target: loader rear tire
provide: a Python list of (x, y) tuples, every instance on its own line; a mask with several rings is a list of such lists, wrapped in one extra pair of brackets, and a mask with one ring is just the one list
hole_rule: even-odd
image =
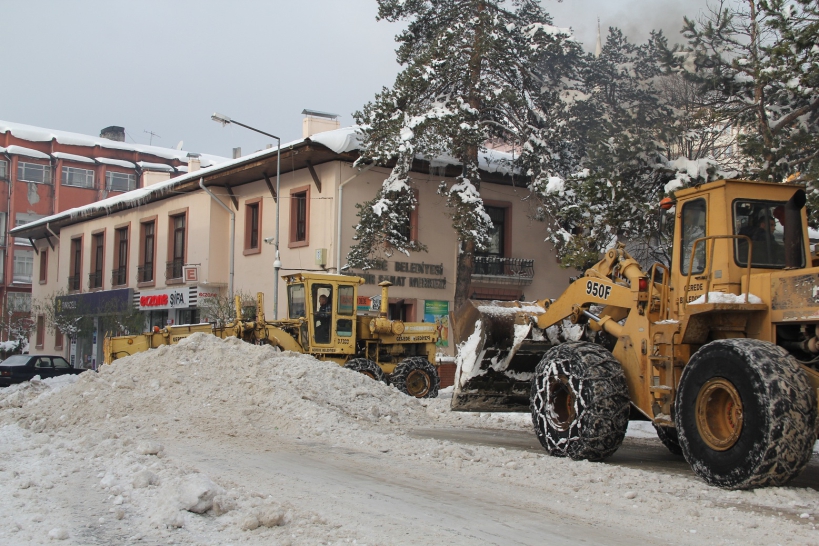
[(711, 485), (731, 489), (745, 489), (757, 487), (783, 485), (802, 471), (810, 459), (816, 438), (817, 404), (816, 395), (805, 373), (796, 360), (783, 349), (769, 342), (742, 338), (713, 341), (698, 350), (683, 369), (675, 402), (675, 417), (683, 455), (696, 474)]
[(401, 362), (395, 369), (389, 380), (390, 384), (394, 385), (397, 389), (405, 394), (419, 398), (434, 398), (438, 396), (438, 392), (440, 385), (440, 379), (436, 369), (426, 358), (420, 357), (410, 357)]
[(623, 369), (609, 351), (599, 345), (582, 341), (563, 343), (547, 351), (538, 365), (532, 383), (530, 403), (534, 428), (540, 443), (550, 455), (581, 460), (600, 461), (613, 454), (621, 445), (627, 429), (630, 410), (628, 389)]
[(378, 364), (370, 360), (362, 358), (356, 358), (358, 359), (353, 359), (344, 364), (344, 368), (359, 372), (377, 381), (386, 382), (386, 377), (382, 370)]
[(654, 427), (661, 442), (673, 455), (682, 456), (682, 450), (680, 445), (678, 432), (676, 428), (672, 427), (659, 426), (655, 424)]

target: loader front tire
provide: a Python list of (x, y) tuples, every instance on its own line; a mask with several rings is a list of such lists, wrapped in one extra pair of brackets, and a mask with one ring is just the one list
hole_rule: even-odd
[(378, 364), (373, 361), (363, 358), (356, 358), (345, 363), (344, 368), (358, 372), (378, 381), (385, 382), (386, 380), (384, 373)]
[(600, 461), (613, 454), (622, 443), (628, 425), (629, 409), (629, 393), (623, 369), (609, 351), (599, 345), (582, 341), (562, 343), (546, 352), (537, 367), (532, 383), (530, 403), (534, 428), (540, 443), (550, 455), (581, 460)]
[(405, 394), (419, 398), (433, 398), (437, 397), (440, 384), (440, 379), (436, 369), (425, 357), (410, 357), (401, 362), (395, 369), (389, 380), (397, 389)]
[(816, 438), (817, 399), (806, 374), (795, 359), (783, 349), (769, 342), (740, 338), (713, 341), (698, 350), (683, 369), (675, 402), (675, 419), (683, 454), (695, 473), (711, 485), (731, 489), (742, 489), (782, 485), (800, 473), (809, 461)]

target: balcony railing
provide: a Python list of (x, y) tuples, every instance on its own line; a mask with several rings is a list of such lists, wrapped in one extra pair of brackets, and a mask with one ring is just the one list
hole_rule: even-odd
[(507, 258), (491, 256), (476, 256), (474, 259), (474, 264), (472, 276), (474, 280), (502, 284), (507, 284), (526, 285), (531, 284), (534, 276), (534, 260), (530, 259), (514, 258)]
[(137, 268), (137, 282), (140, 283), (150, 282), (154, 280), (154, 275), (153, 264), (146, 264)]
[(183, 270), (184, 260), (180, 259), (175, 259), (166, 263), (166, 279), (182, 279), (183, 275)]
[(95, 289), (102, 288), (103, 280), (103, 276), (102, 271), (97, 271), (89, 274), (89, 279), (88, 283), (89, 289)]
[(75, 276), (68, 276), (68, 291), (80, 291), (80, 281), (81, 279), (79, 275)]
[(111, 281), (113, 286), (121, 286), (127, 284), (127, 269), (123, 266), (112, 270), (112, 279)]

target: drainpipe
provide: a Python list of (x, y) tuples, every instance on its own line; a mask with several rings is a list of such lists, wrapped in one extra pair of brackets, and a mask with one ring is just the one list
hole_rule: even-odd
[(338, 190), (339, 195), (338, 200), (337, 227), (336, 250), (336, 273), (341, 273), (341, 238), (342, 220), (343, 186), (350, 182), (362, 174), (374, 167), (375, 163), (374, 162), (350, 177), (339, 185)]
[(234, 272), (235, 221), (235, 213), (216, 196), (204, 186), (203, 177), (200, 177), (199, 186), (217, 203), (229, 213), (231, 218), (230, 225), (230, 243), (229, 274), (229, 297), (232, 302), (233, 298)]
[[(7, 207), (5, 233), (3, 244), (4, 246), (3, 261), (2, 265), (3, 269), (3, 293), (2, 312), (5, 313), (8, 308), (8, 269), (7, 265), (9, 262), (9, 234), (11, 218), (11, 195), (13, 182), (12, 181), (12, 162), (9, 153), (4, 153), (7, 163), (7, 183), (8, 187), (7, 200)], [(8, 341), (9, 334), (5, 337)]]

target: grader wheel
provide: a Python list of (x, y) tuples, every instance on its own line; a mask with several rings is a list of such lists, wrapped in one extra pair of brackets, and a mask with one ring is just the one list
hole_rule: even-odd
[(437, 397), (440, 384), (440, 379), (436, 369), (426, 358), (420, 357), (410, 357), (401, 362), (390, 377), (390, 383), (394, 385), (398, 390), (404, 393), (417, 398), (432, 398)]
[(815, 391), (811, 387), (807, 376), (793, 357), (783, 349), (768, 342), (743, 338), (712, 341), (698, 350), (683, 370), (675, 403), (675, 420), (683, 454), (696, 474), (712, 485), (730, 489), (740, 489), (782, 485), (799, 474), (809, 461), (816, 438), (817, 404)]

